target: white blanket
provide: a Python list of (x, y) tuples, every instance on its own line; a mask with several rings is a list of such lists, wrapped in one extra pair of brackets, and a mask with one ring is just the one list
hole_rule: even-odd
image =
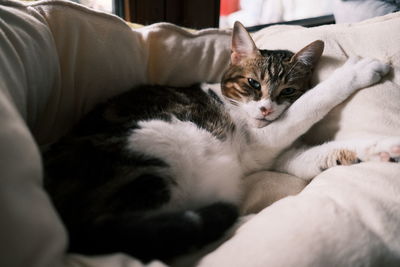
[[(66, 231), (41, 186), (42, 170), (38, 147), (52, 142), (68, 131), (79, 118), (97, 103), (138, 84), (155, 83), (182, 85), (200, 81), (216, 82), (228, 62), (230, 38), (228, 31), (208, 30), (191, 33), (169, 24), (159, 24), (132, 31), (121, 19), (69, 3), (57, 1), (40, 2), (29, 4), (0, 0), (0, 217), (0, 266), (15, 267), (94, 266), (98, 267), (141, 266), (135, 259), (122, 254), (93, 257), (66, 254)], [(235, 236), (199, 262), (200, 266), (400, 266), (400, 260), (400, 176), (400, 166), (392, 163), (363, 163), (352, 167), (336, 167), (321, 174), (298, 195), (282, 199), (255, 216), (238, 230)], [(255, 33), (255, 39), (259, 46), (265, 48), (286, 48), (295, 50), (316, 39), (323, 39), (327, 46), (314, 82), (323, 79), (349, 55), (354, 54), (378, 58), (392, 63), (395, 68), (383, 83), (359, 92), (347, 103), (333, 112), (308, 135), (309, 143), (330, 138), (342, 139), (364, 135), (400, 135), (400, 52), (400, 14), (394, 14), (353, 25), (336, 25), (307, 29), (286, 26), (274, 27)], [(270, 172), (262, 174), (265, 181), (285, 175)], [(257, 200), (258, 206), (271, 200), (266, 196)], [(245, 204), (254, 201), (250, 193)], [(151, 266), (162, 266), (160, 262), (152, 262)]]

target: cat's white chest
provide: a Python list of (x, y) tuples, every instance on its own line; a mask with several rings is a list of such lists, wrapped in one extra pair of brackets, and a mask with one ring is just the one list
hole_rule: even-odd
[(199, 128), (194, 124), (190, 122), (175, 120), (168, 122), (160, 120), (153, 120), (139, 123), (140, 129), (135, 130), (128, 140), (128, 148), (162, 160), (169, 166), (167, 175), (176, 179), (176, 186), (172, 187), (172, 198), (167, 207), (172, 209), (179, 208), (188, 208), (201, 206), (218, 201), (225, 201), (237, 203), (241, 195), (240, 182), (241, 184), (242, 171), (237, 154), (233, 147), (226, 141), (221, 141), (217, 139), (205, 130)]

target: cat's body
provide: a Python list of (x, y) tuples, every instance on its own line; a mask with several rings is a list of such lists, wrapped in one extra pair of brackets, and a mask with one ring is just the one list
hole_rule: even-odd
[[(258, 50), (244, 28), (237, 24), (233, 36), (231, 66), (223, 76), (221, 88), (206, 85), (181, 88), (150, 86), (136, 88), (101, 105), (88, 115), (72, 133), (57, 144), (45, 155), (45, 184), (69, 231), (72, 251), (84, 253), (106, 253), (122, 251), (144, 260), (156, 258), (167, 259), (200, 247), (220, 237), (235, 221), (238, 215), (236, 207), (241, 201), (243, 177), (251, 173), (272, 168), (301, 173), (304, 168), (313, 170), (304, 176), (308, 179), (325, 169), (341, 163), (353, 164), (360, 155), (346, 149), (346, 145), (338, 146), (327, 150), (308, 166), (298, 166), (297, 162), (304, 153), (298, 150), (287, 150), (292, 143), (331, 110), (358, 89), (378, 81), (389, 70), (388, 66), (374, 60), (352, 59), (325, 81), (308, 92), (312, 71), (323, 50), (323, 42), (316, 41), (295, 54), (285, 50), (272, 51)], [(333, 162), (325, 166), (326, 159), (332, 157)], [(352, 157), (346, 161), (347, 153)], [(276, 167), (276, 162), (283, 163)]]

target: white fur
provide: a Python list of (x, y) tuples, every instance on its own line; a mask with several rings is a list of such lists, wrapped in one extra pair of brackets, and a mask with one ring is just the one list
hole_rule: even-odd
[[(174, 178), (177, 185), (172, 187), (172, 198), (166, 209), (197, 207), (218, 201), (239, 202), (241, 194), (241, 177), (263, 169), (270, 169), (279, 154), (310, 128), (314, 124), (321, 119), (334, 107), (343, 101), (358, 89), (379, 81), (381, 77), (389, 71), (389, 66), (376, 60), (368, 59), (351, 58), (329, 78), (306, 93), (293, 104), (280, 118), (263, 128), (248, 127), (252, 121), (260, 106), (276, 108), (271, 102), (265, 101), (244, 104), (239, 107), (231, 105), (226, 101), (231, 117), (235, 120), (237, 130), (224, 141), (219, 140), (205, 130), (198, 128), (194, 123), (174, 119), (170, 122), (160, 120), (140, 121), (140, 129), (134, 130), (129, 138), (129, 148), (138, 152), (164, 160), (170, 167), (168, 175)], [(306, 174), (304, 178), (309, 178), (307, 170), (319, 170), (319, 161), (304, 160), (305, 164), (297, 164), (299, 158), (297, 154), (292, 154), (295, 156), (283, 158), (290, 163), (282, 165), (285, 170), (294, 173)], [(219, 89), (214, 85), (211, 89), (220, 95)], [(315, 152), (312, 157), (319, 156)], [(203, 86), (203, 89), (211, 88)]]
[[(288, 103), (284, 103), (279, 105), (275, 102), (273, 102), (269, 99), (262, 99), (259, 101), (254, 101), (252, 100), (248, 102), (244, 103), (240, 103), (240, 108), (245, 112), (247, 117), (251, 118), (248, 123), (254, 127), (260, 128), (264, 127), (274, 120), (276, 120), (289, 105)], [(267, 116), (263, 116), (260, 110), (262, 107), (273, 110), (273, 112)]]
[(138, 125), (142, 128), (135, 130), (129, 138), (128, 148), (161, 159), (171, 166), (169, 175), (178, 183), (178, 187), (173, 187), (172, 198), (168, 207), (165, 208), (173, 209), (177, 207), (182, 208), (190, 208), (197, 207), (223, 200), (235, 203), (239, 202), (240, 192), (240, 178), (242, 174), (236, 153), (229, 144), (219, 141), (208, 132), (199, 128), (194, 124), (190, 122), (183, 122), (176, 119), (171, 123), (159, 120), (143, 121)]
[(307, 180), (311, 179), (320, 173), (324, 169), (336, 166), (338, 165), (334, 153), (337, 149), (345, 149), (356, 152), (357, 158), (363, 161), (378, 161), (387, 162), (391, 158), (398, 161), (400, 154), (400, 137), (378, 137), (380, 138), (356, 139), (341, 141), (334, 141), (310, 148), (302, 146), (291, 149), (284, 153), (275, 163), (274, 169), (290, 173)]

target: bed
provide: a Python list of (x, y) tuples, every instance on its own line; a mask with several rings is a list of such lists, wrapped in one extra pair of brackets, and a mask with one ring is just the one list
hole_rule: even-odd
[[(230, 31), (213, 29), (191, 31), (166, 23), (133, 29), (117, 17), (88, 9), (77, 4), (55, 0), (29, 3), (0, 0), (0, 40), (0, 226), (0, 266), (15, 267), (53, 267), (57, 266), (100, 267), (144, 266), (140, 261), (123, 254), (89, 256), (66, 253), (66, 230), (42, 187), (42, 167), (40, 149), (60, 138), (87, 112), (97, 103), (139, 84), (152, 83), (175, 85), (185, 85), (201, 81), (217, 82), (229, 59)], [(332, 168), (320, 174), (307, 185), (298, 178), (277, 172), (261, 172), (245, 178), (247, 193), (241, 210), (247, 215), (225, 240), (196, 255), (190, 255), (170, 264), (174, 266), (325, 266), (400, 266), (400, 165), (395, 163), (370, 163)], [(252, 34), (259, 47), (271, 49), (278, 48), (296, 50), (317, 39), (325, 41), (325, 50), (313, 80), (314, 84), (324, 79), (351, 55), (377, 58), (392, 64), (393, 70), (381, 83), (360, 91), (330, 113), (325, 119), (310, 130), (305, 137), (308, 143), (314, 144), (333, 139), (339, 140), (369, 136), (400, 136), (400, 12), (354, 24), (327, 25), (308, 29), (296, 26), (273, 26)], [(145, 266), (165, 266), (163, 262), (153, 261)]]

